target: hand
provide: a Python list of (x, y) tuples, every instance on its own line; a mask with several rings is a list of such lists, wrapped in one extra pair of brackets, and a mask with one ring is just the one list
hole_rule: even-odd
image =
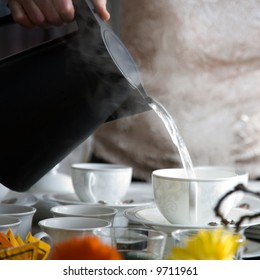
[(110, 15), (106, 8), (107, 0), (92, 0), (92, 1), (94, 5), (96, 10), (102, 19), (106, 21), (110, 19)]
[[(52, 25), (59, 26), (65, 23), (71, 22), (74, 18), (75, 12), (72, 0), (8, 0), (8, 5), (14, 20), (16, 22), (26, 27), (31, 28), (37, 26), (47, 26)], [(110, 16), (106, 8), (107, 0), (92, 0), (93, 3), (97, 11), (100, 15), (102, 19), (107, 20), (111, 17)]]

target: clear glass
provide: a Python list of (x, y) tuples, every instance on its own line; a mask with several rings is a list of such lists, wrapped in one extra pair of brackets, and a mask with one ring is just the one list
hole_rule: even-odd
[[(218, 229), (185, 229), (181, 230), (178, 230), (174, 231), (171, 233), (172, 239), (172, 243), (173, 247), (182, 247), (186, 246), (187, 241), (194, 236), (200, 231), (202, 230), (205, 231), (215, 231)], [(239, 235), (239, 239), (236, 241), (241, 244), (240, 245), (234, 256), (234, 260), (241, 260), (243, 257), (243, 252), (244, 248), (243, 243), (244, 243), (246, 238), (245, 237), (242, 233), (238, 233)], [(229, 233), (235, 234), (234, 231), (228, 230), (228, 229), (223, 231), (223, 234), (231, 234)]]
[(105, 228), (94, 230), (94, 234), (100, 238), (104, 243), (112, 246), (122, 253), (125, 259), (162, 259), (163, 257), (165, 246), (167, 236), (166, 233), (150, 229), (134, 228), (110, 227), (112, 228)]

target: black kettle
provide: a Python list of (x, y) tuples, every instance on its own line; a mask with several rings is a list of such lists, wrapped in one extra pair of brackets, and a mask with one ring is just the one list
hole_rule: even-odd
[(136, 65), (125, 47), (120, 40), (108, 26), (97, 15), (90, 0), (74, 1), (76, 13), (75, 21), (65, 26), (46, 29), (37, 28), (30, 30), (24, 28), (13, 22), (10, 16), (0, 18), (0, 127), (1, 131), (0, 142), (0, 183), (12, 190), (19, 191), (26, 191), (44, 175), (92, 134), (103, 123), (149, 110), (145, 95)]

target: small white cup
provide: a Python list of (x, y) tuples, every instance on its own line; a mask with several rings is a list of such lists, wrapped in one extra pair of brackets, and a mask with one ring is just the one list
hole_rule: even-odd
[(19, 226), (18, 231), (17, 233), (22, 237), (20, 238), (25, 239), (28, 233), (31, 232), (33, 219), (34, 215), (36, 212), (36, 208), (29, 206), (20, 205), (16, 204), (0, 204), (0, 215), (2, 216), (6, 215), (16, 217), (20, 219), (21, 220), (21, 224)]
[(75, 192), (81, 201), (95, 203), (101, 201), (107, 203), (114, 204), (119, 202), (126, 194), (131, 183), (132, 177), (132, 167), (127, 166), (123, 165), (111, 164), (87, 163), (78, 163), (72, 165), (72, 179), (73, 185)]
[[(194, 168), (196, 178), (187, 178), (187, 176), (184, 169), (165, 169), (155, 170), (152, 174), (152, 181), (156, 205), (162, 214), (170, 223), (186, 225), (199, 225), (204, 226), (217, 220), (214, 210), (215, 207), (220, 198), (224, 196), (227, 192), (232, 190), (238, 183), (240, 179), (235, 171), (223, 169), (222, 167), (216, 167), (212, 168), (204, 167)], [(235, 205), (237, 201), (237, 192), (227, 198), (221, 205), (221, 212), (225, 217)], [(195, 215), (191, 212), (195, 210), (196, 211)], [(191, 203), (196, 203), (195, 207)], [(197, 218), (194, 220), (194, 215)]]
[(15, 236), (18, 232), (19, 225), (21, 224), (21, 220), (19, 218), (11, 216), (5, 215), (0, 215), (0, 232), (8, 233), (7, 232), (9, 228), (10, 228)]
[[(111, 223), (105, 220), (99, 219), (90, 218), (82, 217), (54, 217), (39, 221), (38, 224), (42, 231), (48, 234), (51, 240), (47, 243), (54, 244), (75, 236), (80, 236), (89, 235), (93, 234), (93, 230), (100, 228), (109, 227), (111, 226)], [(39, 232), (38, 234), (37, 236), (39, 236)]]
[(95, 205), (91, 206), (87, 205), (59, 205), (52, 207), (50, 210), (54, 217), (79, 217), (96, 218), (108, 221), (113, 224), (114, 218), (118, 211), (117, 209), (110, 207), (101, 206)]

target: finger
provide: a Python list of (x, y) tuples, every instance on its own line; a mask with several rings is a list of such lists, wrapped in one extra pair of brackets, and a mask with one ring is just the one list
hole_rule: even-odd
[(50, 25), (54, 25), (58, 26), (63, 24), (63, 21), (59, 14), (56, 10), (55, 8), (52, 0), (43, 0), (45, 1), (39, 0), (35, 0), (35, 4), (36, 4), (43, 14), (45, 18), (45, 24)]
[(53, 5), (56, 11), (59, 15), (61, 19), (65, 22), (70, 22), (74, 19), (75, 13), (75, 12), (72, 0), (53, 0)]
[(22, 6), (17, 2), (12, 0), (11, 0), (8, 2), (8, 6), (10, 10), (14, 21), (23, 26), (28, 28), (32, 28), (34, 25), (30, 20)]
[(46, 23), (44, 14), (34, 1), (30, 0), (23, 0), (25, 1), (17, 0), (13, 0), (14, 2), (18, 2), (19, 4), (23, 9), (31, 23), (36, 26), (45, 25)]
[(103, 20), (107, 20), (106, 21), (110, 19), (110, 15), (106, 8), (107, 0), (92, 0), (93, 3), (97, 12)]

